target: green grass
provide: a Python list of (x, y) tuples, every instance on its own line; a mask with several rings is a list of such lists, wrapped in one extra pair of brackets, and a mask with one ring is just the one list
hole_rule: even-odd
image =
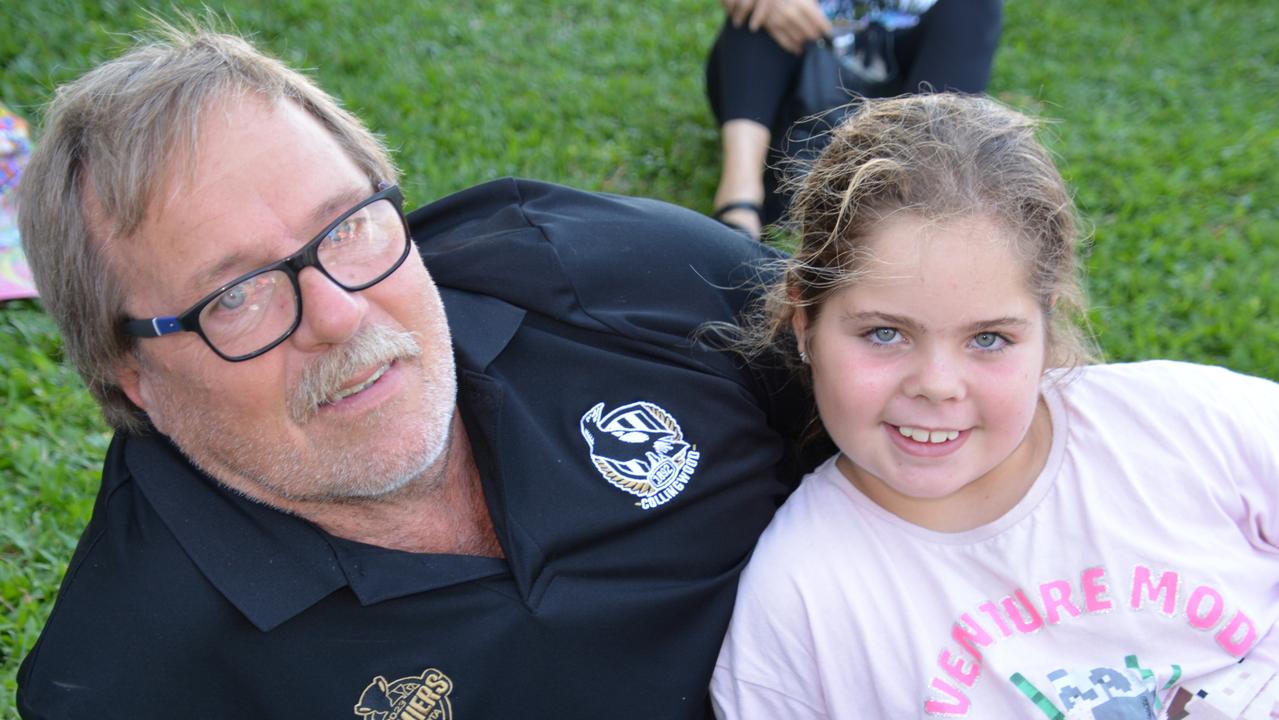
[[(1279, 180), (1271, 169), (1279, 155), (1279, 45), (1279, 7), (1268, 0), (1010, 1), (991, 92), (1008, 102), (1056, 120), (1050, 141), (1094, 229), (1089, 282), (1100, 339), (1110, 360), (1162, 357), (1217, 363), (1279, 380)], [(271, 3), (229, 2), (217, 7), (245, 33), (295, 66), (304, 67), (387, 138), (397, 152), (410, 205), (510, 173), (595, 189), (654, 196), (707, 212), (715, 181), (717, 137), (702, 95), (702, 61), (720, 18), (715, 0), (667, 0), (657, 3), (554, 0), (445, 2), (284, 0)], [(13, 674), (38, 633), (92, 501), (108, 434), (75, 376), (59, 363), (59, 342), (51, 323), (32, 302), (0, 307), (0, 482), (5, 490), (0, 499), (0, 715), (12, 716)], [(0, 100), (37, 123), (50, 89), (119, 52), (147, 21), (135, 2), (45, 0), (39, 3), (7, 3), (0, 13)]]
[(0, 309), (0, 393), (3, 397), (3, 435), (0, 440), (0, 540), (0, 660), (4, 667), (5, 695), (0, 704), (6, 710), (12, 705), (13, 675), (22, 656), (35, 641), (54, 599), (56, 588), (81, 529), (90, 512), (108, 438), (94, 404), (72, 370), (58, 362), (59, 342), (52, 321), (29, 302)]
[(1103, 11), (1092, 3), (1013, 3), (1009, 8), (1009, 27), (993, 90), (1001, 97), (1059, 119), (1056, 147), (1083, 212), (1095, 225), (1095, 246), (1089, 264), (1094, 319), (1109, 359), (1127, 359), (1160, 356), (1217, 363), (1278, 379), (1279, 373), (1279, 181), (1272, 169), (1279, 154), (1279, 106), (1272, 95), (1279, 86), (1279, 46), (1270, 39), (1279, 27), (1279, 8), (1261, 1), (1228, 3), (1113, 3)]

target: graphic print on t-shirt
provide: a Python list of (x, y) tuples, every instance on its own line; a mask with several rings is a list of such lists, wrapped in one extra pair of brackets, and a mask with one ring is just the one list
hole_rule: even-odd
[(1084, 670), (1056, 669), (1046, 674), (1060, 706), (1021, 673), (1014, 673), (1009, 680), (1050, 720), (1158, 720), (1161, 703), (1156, 694), (1154, 673), (1139, 666), (1135, 655), (1128, 655), (1123, 668), (1095, 667)]
[[(970, 696), (984, 672), (987, 655), (993, 652), (1011, 653), (1015, 644), (1017, 655), (1044, 656), (1046, 643), (1053, 643), (1052, 628), (1059, 625), (1088, 625), (1092, 618), (1113, 614), (1145, 612), (1158, 621), (1157, 632), (1189, 632), (1206, 637), (1222, 658), (1242, 661), (1260, 638), (1250, 614), (1227, 593), (1208, 583), (1194, 581), (1175, 570), (1156, 569), (1137, 563), (1130, 572), (1112, 578), (1105, 567), (1086, 567), (1076, 579), (1064, 578), (1013, 591), (1011, 595), (979, 602), (959, 615), (937, 657), (937, 668), (923, 703), (926, 715), (955, 717), (981, 716), (981, 708), (974, 705)], [(1271, 708), (1260, 695), (1274, 677), (1272, 669), (1259, 665), (1249, 666), (1249, 674), (1243, 677), (1210, 675), (1178, 689), (1182, 666), (1143, 668), (1135, 654), (1122, 658), (1099, 658), (1095, 665), (1058, 667), (1036, 674), (1026, 670), (1006, 677), (1028, 701), (1048, 718), (1114, 720), (1161, 718), (1164, 704), (1192, 712), (1190, 696), (1198, 695), (1201, 714), (1184, 716), (1252, 720), (1253, 714), (1208, 713), (1205, 680), (1212, 677), (1231, 690), (1217, 690), (1219, 696), (1239, 700), (1251, 685), (1259, 683), (1244, 700), (1255, 700), (1266, 708), (1257, 718), (1271, 720)], [(1166, 678), (1161, 687), (1156, 678)]]
[(1183, 671), (1180, 665), (1171, 666), (1168, 682), (1157, 688), (1156, 673), (1141, 666), (1136, 655), (1128, 655), (1122, 668), (1096, 667), (1085, 671), (1053, 670), (1046, 675), (1053, 688), (1046, 693), (1020, 673), (1014, 673), (1009, 680), (1048, 720), (1242, 720), (1270, 720), (1279, 716), (1279, 673), (1266, 665), (1243, 659), (1218, 671), (1176, 687), (1166, 710), (1160, 695), (1177, 685)]

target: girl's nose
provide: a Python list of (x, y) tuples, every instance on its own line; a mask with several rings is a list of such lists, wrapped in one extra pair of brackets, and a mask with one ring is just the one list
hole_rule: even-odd
[(942, 402), (961, 399), (965, 396), (965, 385), (959, 361), (943, 350), (931, 350), (920, 357), (920, 361), (908, 381), (905, 388), (908, 395), (935, 402)]

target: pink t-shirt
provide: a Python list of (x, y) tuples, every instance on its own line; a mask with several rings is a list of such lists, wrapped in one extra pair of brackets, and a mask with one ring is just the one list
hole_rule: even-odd
[(737, 606), (711, 685), (717, 711), (723, 718), (1080, 718), (1279, 718), (1279, 633), (1272, 633), (1279, 612), (1279, 384), (1217, 368), (1157, 361), (1087, 367), (1043, 387), (1053, 424), (1053, 443), (1046, 466), (1026, 496), (1006, 516), (969, 532), (939, 533), (912, 525), (879, 507), (842, 477), (832, 459), (806, 478), (764, 534), (741, 583)]

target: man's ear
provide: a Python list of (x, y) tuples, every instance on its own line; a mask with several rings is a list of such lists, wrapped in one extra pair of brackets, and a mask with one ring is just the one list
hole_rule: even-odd
[(118, 362), (115, 367), (115, 374), (116, 382), (132, 403), (145, 412), (150, 408), (150, 394), (145, 380), (142, 375), (141, 365), (138, 359), (133, 353), (129, 353)]

